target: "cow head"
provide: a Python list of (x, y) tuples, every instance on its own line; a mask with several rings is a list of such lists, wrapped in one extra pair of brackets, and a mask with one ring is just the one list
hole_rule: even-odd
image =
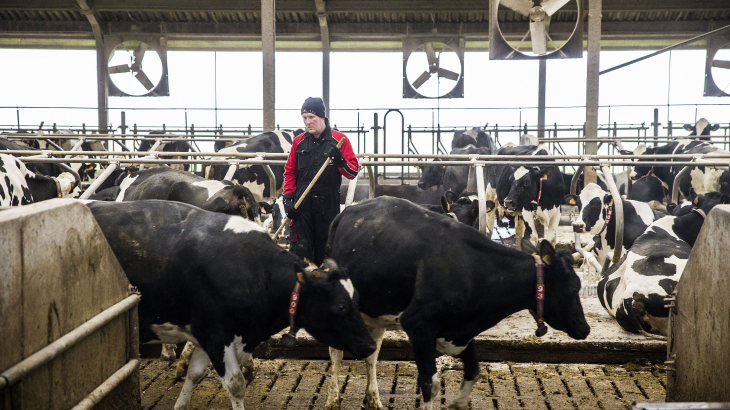
[(691, 131), (689, 135), (710, 135), (710, 132), (719, 130), (720, 124), (711, 124), (708, 120), (704, 118), (700, 118), (695, 124), (684, 124), (683, 128), (688, 131)]
[[(416, 166), (416, 169), (420, 169), (422, 173), (421, 177), (417, 184), (420, 190), (424, 190), (429, 188), (433, 186), (439, 186), (443, 183), (443, 179), (446, 167), (445, 165), (433, 164), (435, 165), (428, 165)], [(437, 158), (433, 162), (439, 161)]]
[[(630, 174), (630, 178), (633, 180), (637, 180), (648, 175), (653, 174), (655, 170), (654, 166), (650, 165), (641, 165), (637, 164), (634, 169)], [(646, 146), (642, 144), (636, 147), (634, 151), (629, 154), (638, 155), (651, 155), (655, 154), (655, 148)], [(642, 160), (638, 160), (639, 164)]]
[(564, 196), (563, 204), (578, 206), (579, 212), (573, 222), (573, 230), (577, 233), (590, 233), (595, 236), (603, 229), (608, 210), (613, 204), (613, 199), (611, 194), (603, 190), (596, 183), (589, 183), (581, 192), (580, 196), (572, 194)]
[[(449, 190), (445, 192), (441, 199), (441, 205), (445, 212), (454, 215), (458, 221), (469, 226), (478, 227), (479, 209), (479, 203), (475, 193), (465, 193), (459, 198), (454, 192)], [(491, 212), (496, 206), (492, 200), (486, 200), (486, 212)]]
[(519, 212), (522, 210), (535, 210), (537, 207), (537, 202), (542, 179), (543, 183), (554, 172), (554, 167), (539, 168), (535, 167), (519, 167), (514, 172), (509, 174), (509, 179), (510, 189), (508, 195), (505, 197), (503, 205), (508, 211), (515, 212)]
[(376, 346), (370, 335), (358, 309), (359, 301), (359, 296), (348, 276), (337, 265), (332, 259), (326, 259), (320, 268), (303, 270), (299, 266), (297, 276), (301, 284), (300, 295), (300, 300), (296, 313), (296, 325), (303, 328), (317, 340), (336, 349), (349, 351), (357, 358), (365, 358), (375, 352)]
[(545, 289), (544, 309), (543, 313), (546, 323), (555, 329), (567, 333), (571, 338), (584, 340), (590, 332), (590, 327), (586, 321), (579, 295), (581, 283), (573, 268), (574, 261), (569, 251), (556, 251), (548, 240), (541, 240), (538, 250), (527, 240), (522, 241), (523, 250), (539, 256), (543, 264), (543, 273)]

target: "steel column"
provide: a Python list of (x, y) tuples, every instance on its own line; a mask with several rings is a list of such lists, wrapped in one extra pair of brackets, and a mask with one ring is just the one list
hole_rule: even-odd
[(322, 98), (325, 105), (325, 113), (329, 119), (330, 103), (329, 99), (330, 89), (330, 40), (329, 29), (327, 21), (327, 15), (325, 9), (325, 0), (315, 0), (316, 9), (320, 27), (322, 50), (322, 88)]
[[(601, 22), (602, 0), (589, 0), (588, 19), (588, 41), (587, 82), (587, 86), (585, 138), (590, 139), (598, 138), (598, 119), (599, 97), (599, 75), (601, 28)], [(596, 175), (595, 170), (588, 167), (585, 171), (584, 185), (596, 181)], [(597, 154), (597, 143), (593, 142), (585, 142), (584, 154)]]
[(276, 31), (275, 0), (261, 0), (261, 15), (262, 19), (261, 30), (263, 61), (263, 130), (266, 132), (275, 130), (276, 121), (275, 118), (275, 55)]
[(545, 130), (545, 119), (546, 97), (546, 59), (539, 59), (539, 77), (538, 100), (538, 138), (544, 138)]

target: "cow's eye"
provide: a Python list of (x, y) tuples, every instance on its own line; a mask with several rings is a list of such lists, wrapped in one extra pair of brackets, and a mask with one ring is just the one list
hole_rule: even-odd
[(345, 312), (347, 308), (346, 308), (345, 304), (341, 304), (339, 305), (339, 309), (341, 312)]

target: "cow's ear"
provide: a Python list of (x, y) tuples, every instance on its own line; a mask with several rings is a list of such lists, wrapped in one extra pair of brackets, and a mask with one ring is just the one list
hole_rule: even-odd
[(714, 124), (710, 130), (712, 131), (716, 131), (720, 128), (720, 124)]
[(440, 198), (441, 205), (443, 209), (446, 213), (450, 212), (450, 204), (446, 198), (446, 196), (442, 195), (441, 200)]
[(259, 204), (260, 209), (262, 214), (270, 214), (273, 209), (273, 205), (268, 203), (269, 202), (261, 201), (257, 203)]
[(420, 166), (419, 165), (415, 165), (414, 167), (416, 170), (420, 170)]
[(673, 215), (674, 210), (677, 208), (677, 204), (669, 202), (666, 206), (667, 212), (668, 210), (669, 215)]
[(547, 265), (553, 264), (556, 259), (555, 250), (550, 241), (546, 240), (542, 240), (539, 245), (540, 249), (539, 255), (543, 262)]
[(547, 180), (550, 175), (552, 175), (553, 171), (554, 171), (554, 167), (550, 166), (545, 168), (540, 171), (540, 179), (545, 180)]
[(613, 201), (612, 194), (609, 193), (605, 195), (603, 201), (606, 206), (610, 206), (613, 205)]
[(324, 271), (325, 272), (333, 272), (339, 270), (339, 267), (335, 260), (331, 258), (325, 258), (320, 267), (320, 269)]
[(694, 129), (695, 127), (691, 124), (684, 124), (683, 127), (684, 130), (689, 131), (693, 131), (696, 129)]
[(730, 204), (730, 196), (723, 194), (721, 197), (719, 204)]
[(648, 149), (646, 145), (644, 144), (640, 144), (634, 149), (633, 154), (634, 155), (641, 155), (645, 153)]
[(632, 155), (635, 153), (629, 150), (621, 149), (623, 150), (619, 150), (619, 153), (622, 155)]
[(452, 204), (456, 202), (458, 198), (458, 195), (454, 192), (450, 190), (447, 190), (444, 194), (445, 197), (449, 204)]
[(692, 202), (693, 204), (697, 205), (699, 197), (694, 189), (695, 188), (690, 187), (690, 194), (688, 200)]
[[(471, 206), (471, 214), (474, 216), (478, 216), (479, 214), (479, 201), (477, 200), (473, 200)], [(486, 211), (489, 212), (489, 210)]]
[[(492, 210), (496, 208), (496, 205), (494, 201), (488, 200), (486, 202), (486, 211), (487, 213), (492, 211)], [(478, 201), (474, 201), (476, 203), (478, 208)]]
[(567, 194), (563, 199), (563, 204), (567, 205), (576, 206), (580, 207), (581, 205), (580, 197), (578, 195), (572, 194)]

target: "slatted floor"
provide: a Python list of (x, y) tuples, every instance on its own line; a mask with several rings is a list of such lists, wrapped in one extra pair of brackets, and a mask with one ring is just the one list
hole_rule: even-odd
[[(472, 391), (470, 409), (604, 409), (627, 409), (632, 402), (663, 402), (665, 397), (666, 373), (661, 365), (640, 365), (632, 363), (625, 365), (561, 364), (521, 363), (481, 363), (482, 376)], [(293, 409), (323, 409), (325, 404), (329, 362), (321, 360), (255, 360), (256, 372), (254, 381), (248, 385), (245, 398), (246, 409), (288, 410)], [(381, 400), (387, 409), (420, 409), (421, 398), (417, 383), (416, 363), (404, 361), (386, 361), (378, 364), (378, 377)], [(174, 381), (175, 363), (144, 359), (141, 370), (142, 405), (144, 409), (172, 409), (183, 384), (182, 380)], [(364, 362), (345, 361), (340, 379), (343, 391), (341, 409), (362, 409), (366, 378)], [(230, 402), (214, 371), (210, 368), (208, 374), (195, 390), (190, 409), (230, 409)], [(439, 408), (446, 408), (458, 394), (462, 376), (460, 362), (441, 358), (440, 362), (442, 386)]]

